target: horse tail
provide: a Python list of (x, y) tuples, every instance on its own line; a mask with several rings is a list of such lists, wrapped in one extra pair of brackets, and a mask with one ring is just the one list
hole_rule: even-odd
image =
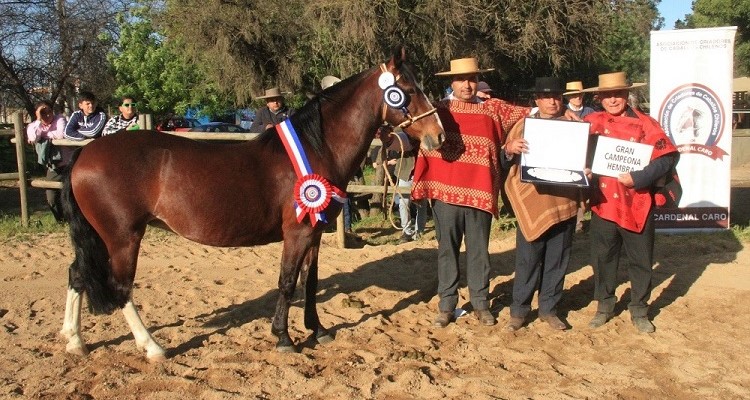
[(96, 231), (83, 214), (72, 191), (71, 172), (80, 152), (79, 148), (74, 154), (63, 176), (63, 186), (61, 197), (65, 217), (69, 223), (71, 239), (75, 250), (75, 258), (69, 268), (69, 287), (80, 293), (85, 292), (88, 298), (89, 311), (95, 314), (110, 314), (114, 311), (123, 307), (129, 299), (129, 291), (116, 283), (112, 277), (108, 251), (101, 237)]

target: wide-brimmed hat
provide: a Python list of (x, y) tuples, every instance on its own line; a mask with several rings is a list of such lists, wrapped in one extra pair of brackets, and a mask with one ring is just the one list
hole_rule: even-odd
[(264, 95), (262, 96), (258, 96), (257, 99), (266, 99), (278, 97), (282, 97), (285, 95), (291, 93), (289, 92), (283, 92), (277, 87), (272, 87), (274, 88), (266, 89)]
[(523, 91), (529, 92), (538, 93), (558, 93), (562, 94), (565, 90), (564, 80), (556, 77), (539, 77), (535, 79), (535, 86)]
[(602, 74), (599, 75), (599, 85), (596, 87), (588, 88), (581, 91), (585, 93), (592, 92), (599, 92), (616, 90), (629, 89), (643, 86), (647, 83), (630, 83), (627, 78), (626, 73), (621, 71), (622, 72), (617, 72)]
[(450, 60), (450, 70), (436, 73), (435, 76), (449, 76), (453, 75), (474, 74), (482, 73), (491, 71), (495, 68), (483, 69), (478, 68), (478, 62), (476, 58), (461, 58), (461, 59)]
[(493, 92), (493, 90), (486, 81), (479, 81), (477, 85), (477, 91), (480, 92)]
[(323, 77), (320, 83), (322, 89), (326, 89), (341, 81), (341, 79), (337, 77), (328, 75)]
[(564, 95), (581, 94), (583, 90), (583, 86), (582, 81), (572, 81), (566, 83), (565, 92), (562, 94)]

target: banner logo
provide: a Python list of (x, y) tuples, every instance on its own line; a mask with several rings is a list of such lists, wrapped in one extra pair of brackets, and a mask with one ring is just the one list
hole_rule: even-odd
[(666, 97), (659, 110), (659, 120), (660, 124), (677, 148), (680, 153), (691, 153), (704, 155), (715, 160), (720, 159), (728, 153), (717, 146), (724, 130), (725, 120), (725, 113), (723, 105), (716, 94), (707, 86), (697, 83), (689, 83), (673, 89)]

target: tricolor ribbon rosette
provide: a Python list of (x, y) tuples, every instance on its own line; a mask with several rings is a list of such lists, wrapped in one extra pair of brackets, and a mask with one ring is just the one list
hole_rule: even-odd
[(275, 126), (277, 131), (291, 160), (298, 178), (294, 188), (294, 196), (297, 219), (301, 223), (305, 216), (309, 214), (312, 227), (319, 221), (326, 223), (324, 212), (332, 198), (341, 203), (345, 201), (346, 193), (331, 185), (327, 179), (317, 174), (312, 173), (308, 160), (294, 128), (288, 119)]

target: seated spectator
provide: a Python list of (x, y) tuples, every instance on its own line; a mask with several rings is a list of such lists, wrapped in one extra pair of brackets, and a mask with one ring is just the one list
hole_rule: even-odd
[(113, 116), (106, 124), (102, 133), (102, 136), (109, 135), (123, 129), (130, 130), (135, 130), (140, 129), (138, 122), (138, 115), (136, 111), (136, 104), (132, 96), (123, 96), (119, 107), (120, 115)]
[(84, 91), (80, 93), (78, 104), (79, 110), (74, 112), (71, 116), (65, 129), (65, 139), (78, 140), (92, 139), (101, 136), (102, 132), (107, 121), (106, 113), (102, 109), (98, 107), (95, 95), (90, 92)]
[[(52, 102), (45, 100), (35, 104), (35, 114), (36, 120), (27, 126), (27, 140), (29, 144), (34, 144), (38, 155), (38, 163), (45, 166), (47, 170), (46, 179), (54, 181), (62, 182), (62, 175), (71, 159), (74, 148), (63, 146), (57, 147), (51, 144), (51, 139), (64, 139), (66, 120), (63, 114), (54, 115)], [(46, 198), (52, 214), (58, 222), (64, 222), (60, 199), (60, 190), (50, 189), (46, 191)]]

